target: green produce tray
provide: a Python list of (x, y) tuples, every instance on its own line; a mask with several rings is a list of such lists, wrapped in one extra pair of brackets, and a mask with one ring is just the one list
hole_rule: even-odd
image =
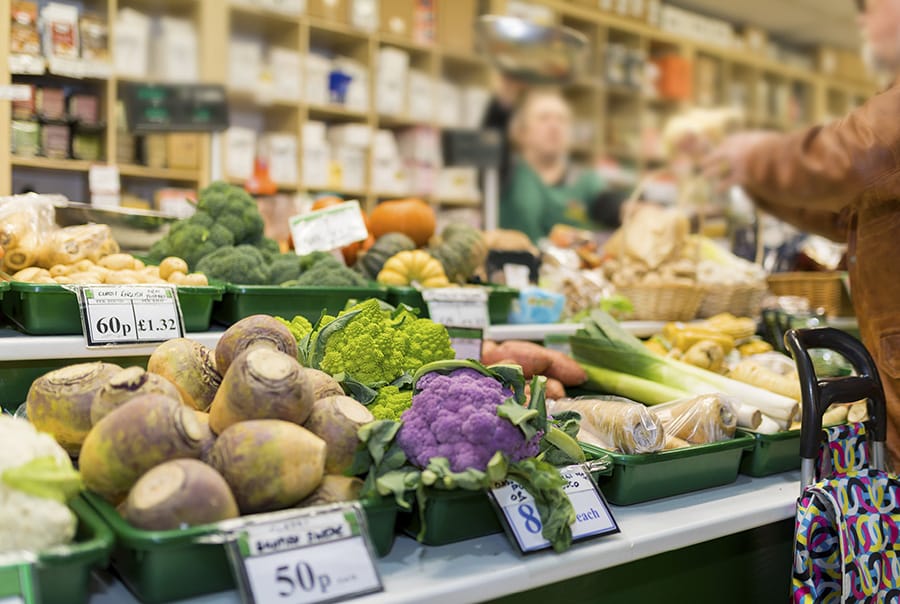
[(801, 464), (800, 453), (800, 429), (769, 434), (746, 433), (753, 439), (754, 443), (751, 449), (744, 451), (740, 466), (740, 473), (755, 477), (760, 477), (799, 469)]
[[(507, 324), (513, 301), (518, 298), (519, 290), (504, 286), (496, 285), (489, 285), (488, 308), (489, 320), (492, 325), (498, 325)], [(420, 291), (413, 287), (405, 287), (389, 286), (388, 291), (388, 302), (393, 305), (405, 304), (413, 308), (419, 308), (421, 317), (428, 317), (428, 308)]]
[[(77, 335), (83, 333), (77, 298), (73, 292), (58, 284), (37, 284), (18, 282), (11, 282), (9, 291), (3, 296), (2, 303), (3, 312), (20, 330), (32, 335)], [(178, 286), (177, 290), (186, 332), (200, 332), (209, 330), (214, 302), (222, 299), (225, 288), (221, 284), (207, 286)]]
[[(110, 557), (111, 566), (134, 595), (144, 603), (153, 604), (185, 599), (235, 589), (235, 582), (224, 545), (220, 543), (204, 543), (201, 539), (215, 532), (215, 525), (199, 526), (181, 530), (161, 531), (148, 531), (137, 529), (128, 524), (112, 506), (94, 493), (85, 493), (88, 500), (115, 534), (116, 544)], [(362, 501), (373, 546), (380, 557), (386, 555), (393, 545), (397, 512), (396, 503), (389, 498), (378, 501)]]
[(649, 454), (631, 455), (613, 452), (582, 443), (582, 447), (589, 456), (607, 454), (613, 459), (613, 471), (609, 477), (599, 477), (598, 484), (608, 502), (618, 505), (629, 505), (732, 483), (736, 480), (743, 450), (753, 447), (753, 437), (740, 433), (730, 440)]
[(74, 542), (67, 545), (51, 548), (39, 554), (35, 569), (35, 575), (41, 604), (82, 604), (88, 601), (92, 569), (106, 567), (113, 546), (114, 538), (109, 528), (86, 501), (79, 497), (70, 502), (70, 506), (78, 518), (78, 529)]
[[(424, 516), (426, 527), (421, 543), (431, 546), (443, 545), (502, 532), (503, 528), (488, 495), (482, 491), (428, 489)], [(405, 533), (414, 538), (418, 536), (421, 527), (418, 506), (414, 505), (413, 510), (401, 517), (401, 524)]]
[(372, 298), (387, 300), (388, 293), (386, 288), (376, 285), (361, 287), (291, 287), (269, 286), (249, 286), (228, 284), (221, 302), (216, 305), (213, 311), (213, 320), (225, 325), (231, 325), (248, 316), (262, 314), (282, 317), (289, 320), (298, 315), (302, 315), (314, 324), (318, 320), (323, 311), (333, 315), (344, 309), (349, 301), (356, 300), (360, 301)]

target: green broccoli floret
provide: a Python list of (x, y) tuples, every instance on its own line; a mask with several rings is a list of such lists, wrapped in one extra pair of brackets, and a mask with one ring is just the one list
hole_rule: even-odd
[[(276, 240), (266, 237), (259, 237), (248, 243), (260, 250), (263, 254), (272, 258), (273, 259), (281, 255), (281, 248)], [(296, 257), (296, 253), (291, 255)]]
[(235, 241), (241, 244), (254, 242), (261, 237), (264, 229), (264, 223), (263, 219), (255, 205), (247, 207), (236, 206), (221, 213), (216, 219), (217, 224), (220, 224), (227, 228), (233, 233)]
[(269, 281), (273, 284), (282, 284), (298, 279), (303, 271), (301, 263), (301, 258), (292, 253), (285, 253), (274, 257), (269, 264)]
[(190, 267), (195, 268), (203, 257), (223, 247), (232, 246), (234, 242), (232, 235), (227, 229), (215, 223), (208, 228), (187, 221), (175, 224), (168, 235), (168, 245), (170, 254), (184, 259)]
[(412, 374), (419, 369), (422, 365), (441, 360), (455, 359), (455, 352), (452, 347), (449, 335), (445, 326), (428, 319), (419, 318), (413, 313), (407, 310), (403, 310), (398, 317), (399, 327), (408, 336), (409, 344), (403, 367), (404, 371)]
[(216, 221), (207, 213), (203, 211), (197, 211), (191, 216), (187, 220), (189, 223), (208, 228), (212, 226)]
[(203, 273), (210, 279), (215, 279), (237, 284), (256, 285), (268, 284), (268, 268), (266, 259), (257, 248), (247, 245), (222, 247), (204, 256), (197, 265), (195, 270)]
[(287, 320), (281, 317), (274, 317), (279, 321), (288, 327), (295, 339), (299, 342), (309, 334), (313, 330), (313, 326), (308, 319), (302, 315), (297, 315), (290, 321)]
[(411, 407), (413, 394), (412, 390), (401, 390), (395, 386), (385, 386), (380, 389), (376, 398), (368, 407), (369, 411), (373, 414), (376, 420), (381, 420), (400, 421), (402, 413)]
[(212, 184), (201, 191), (198, 203), (198, 213), (205, 213), (217, 223), (228, 229), (232, 234), (236, 245), (247, 243), (260, 238), (263, 232), (264, 223), (256, 202), (248, 193), (241, 188), (218, 182)]
[(334, 267), (344, 265), (338, 259), (329, 252), (318, 251), (302, 256), (300, 256), (302, 268), (305, 271), (310, 269), (320, 264), (324, 263), (328, 266)]
[(360, 275), (351, 269), (335, 261), (334, 265), (324, 261), (316, 264), (310, 269), (305, 272), (297, 279), (289, 282), (291, 285), (304, 286), (347, 287), (363, 287), (369, 283)]

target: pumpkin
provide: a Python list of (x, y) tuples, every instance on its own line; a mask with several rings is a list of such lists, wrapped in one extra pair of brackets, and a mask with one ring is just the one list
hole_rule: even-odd
[(373, 243), (364, 254), (361, 254), (355, 268), (371, 281), (375, 279), (389, 258), (403, 251), (410, 251), (416, 248), (415, 242), (407, 236), (401, 233), (389, 233), (379, 238), (375, 239)]
[(373, 209), (370, 216), (370, 228), (376, 239), (390, 232), (397, 232), (405, 234), (413, 240), (418, 247), (424, 246), (434, 234), (436, 227), (436, 218), (434, 209), (425, 202), (419, 199), (411, 198), (381, 202)]
[[(357, 262), (359, 253), (368, 249), (373, 245), (375, 238), (370, 232), (368, 237), (364, 240), (352, 243), (342, 248), (341, 252), (347, 265), (352, 265)], [(315, 200), (311, 207), (313, 211), (331, 207), (345, 203), (345, 200), (334, 196), (322, 196)], [(361, 209), (361, 216), (368, 232), (369, 228), (368, 219), (364, 211)]]
[(387, 285), (403, 286), (416, 285), (426, 288), (446, 287), (450, 284), (440, 262), (424, 250), (413, 250), (400, 252), (388, 260), (378, 275), (377, 280), (380, 284)]
[(486, 260), (488, 251), (487, 245), (481, 231), (463, 223), (452, 223), (445, 228), (439, 239), (433, 242), (429, 252), (441, 262), (448, 277), (452, 281), (459, 283), (465, 283), (472, 277), (475, 272)]

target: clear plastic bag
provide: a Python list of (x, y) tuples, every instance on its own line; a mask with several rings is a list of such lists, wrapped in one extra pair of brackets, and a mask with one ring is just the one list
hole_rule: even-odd
[(46, 235), (56, 229), (54, 206), (60, 196), (32, 194), (10, 196), (0, 198), (0, 247), (4, 249), (3, 270), (8, 273), (13, 273), (30, 266), (34, 266), (40, 257)]
[(737, 415), (738, 403), (733, 399), (721, 394), (707, 394), (691, 398), (675, 401), (652, 407), (650, 411), (661, 423), (667, 435), (667, 448), (689, 444), (706, 444), (733, 438), (737, 424)]
[(644, 405), (621, 397), (602, 396), (559, 399), (548, 403), (550, 414), (566, 411), (577, 411), (582, 417), (577, 440), (605, 449), (630, 454), (641, 454), (659, 451), (664, 448), (666, 439), (663, 427), (658, 419), (652, 415)]
[(38, 261), (39, 265), (48, 269), (56, 265), (72, 265), (85, 259), (95, 263), (102, 257), (119, 252), (119, 246), (113, 237), (109, 226), (101, 224), (86, 224), (62, 228), (54, 231), (46, 238), (43, 252)]

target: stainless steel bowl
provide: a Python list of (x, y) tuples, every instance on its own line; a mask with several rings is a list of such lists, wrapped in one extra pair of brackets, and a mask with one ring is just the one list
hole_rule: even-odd
[(587, 59), (588, 41), (584, 35), (570, 28), (545, 26), (515, 17), (494, 15), (483, 15), (476, 23), (476, 33), (479, 47), (497, 69), (509, 77), (526, 82), (538, 84), (561, 84), (573, 80), (584, 71)]

